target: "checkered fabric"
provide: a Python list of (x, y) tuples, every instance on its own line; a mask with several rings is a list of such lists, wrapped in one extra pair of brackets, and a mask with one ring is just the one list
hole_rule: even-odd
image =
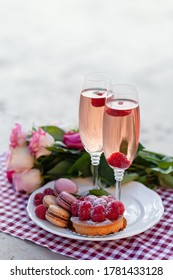
[(7, 181), (5, 169), (5, 154), (0, 156), (0, 231), (20, 238), (24, 240), (29, 240), (41, 246), (48, 248), (54, 252), (78, 259), (91, 260), (89, 259), (110, 260), (116, 259), (125, 260), (135, 260), (139, 259), (150, 260), (164, 260), (173, 259), (173, 190), (167, 189), (159, 189), (158, 192), (162, 199), (165, 208), (165, 212), (161, 220), (154, 226), (145, 232), (132, 237), (118, 240), (106, 241), (87, 241), (71, 239), (58, 236), (47, 232), (32, 222), (27, 214), (26, 208), (28, 197), (27, 195), (17, 193)]

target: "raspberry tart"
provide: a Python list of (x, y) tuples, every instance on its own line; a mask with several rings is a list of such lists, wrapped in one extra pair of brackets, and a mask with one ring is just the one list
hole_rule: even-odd
[(110, 195), (106, 196), (97, 197), (93, 195), (89, 195), (85, 197), (78, 199), (73, 202), (71, 209), (72, 213), (71, 220), (73, 227), (76, 233), (83, 235), (92, 236), (96, 236), (100, 235), (101, 236), (106, 235), (117, 232), (124, 229), (127, 224), (125, 217), (123, 215), (125, 210), (124, 206), (122, 202), (115, 199), (115, 197)]

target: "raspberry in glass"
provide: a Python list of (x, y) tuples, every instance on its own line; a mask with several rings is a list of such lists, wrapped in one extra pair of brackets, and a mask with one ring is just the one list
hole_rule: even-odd
[[(104, 97), (100, 98), (91, 98), (91, 102), (92, 106), (97, 107), (102, 107), (106, 104), (105, 103), (106, 98), (102, 98)], [(98, 92), (96, 93), (95, 91), (95, 95), (100, 96), (104, 95), (103, 94), (103, 93)]]
[(132, 110), (122, 110), (110, 108), (106, 108), (106, 113), (112, 116), (119, 117), (121, 117), (126, 116), (130, 114)]
[(92, 106), (97, 107), (103, 107), (105, 104), (105, 98), (92, 98), (91, 101)]
[(125, 169), (129, 167), (130, 166), (130, 162), (124, 154), (120, 152), (116, 152), (112, 154), (107, 160), (108, 164), (112, 166), (113, 167)]

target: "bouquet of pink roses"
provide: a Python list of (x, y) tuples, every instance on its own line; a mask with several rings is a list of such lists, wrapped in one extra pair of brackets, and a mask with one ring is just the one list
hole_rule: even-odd
[(61, 128), (54, 126), (48, 126), (40, 127), (37, 129), (33, 128), (31, 132), (28, 133), (24, 132), (20, 124), (16, 124), (11, 133), (10, 140), (9, 151), (7, 155), (7, 175), (8, 179), (14, 186), (17, 191), (24, 191), (29, 194), (47, 182), (53, 180), (63, 177), (69, 178), (73, 176), (90, 176), (90, 159), (88, 154), (84, 150), (80, 139), (79, 132), (71, 131), (66, 133)]
[[(57, 126), (42, 126), (37, 129), (33, 128), (29, 133), (24, 132), (20, 124), (17, 124), (12, 130), (10, 137), (9, 151), (7, 155), (7, 175), (8, 179), (13, 185), (16, 191), (24, 191), (29, 194), (33, 192), (36, 189), (50, 181), (55, 180), (62, 177), (67, 178), (83, 176), (81, 177), (88, 177), (92, 175), (92, 172), (90, 160), (90, 155), (85, 151), (81, 142), (79, 132), (73, 131), (66, 132)], [(137, 154), (131, 166), (126, 171), (123, 181), (123, 183), (135, 180), (142, 183), (151, 188), (158, 186), (173, 188), (173, 157), (169, 157), (161, 154), (155, 153), (145, 150), (143, 146), (139, 144)], [(115, 182), (113, 171), (109, 166), (103, 154), (102, 153), (98, 171), (100, 188), (103, 186), (108, 187), (116, 183)]]

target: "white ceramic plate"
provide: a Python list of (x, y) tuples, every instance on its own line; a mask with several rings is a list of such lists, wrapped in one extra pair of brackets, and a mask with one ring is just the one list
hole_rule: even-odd
[[(161, 218), (163, 214), (164, 210), (161, 198), (158, 194), (140, 183), (136, 182), (131, 182), (127, 184), (122, 186), (122, 201), (125, 205), (125, 216), (127, 220), (127, 226), (124, 230), (117, 233), (105, 236), (89, 237), (75, 234), (67, 229), (58, 227), (54, 225), (47, 221), (39, 219), (35, 214), (35, 207), (33, 203), (33, 198), (36, 193), (41, 192), (48, 187), (53, 187), (53, 182), (50, 182), (41, 188), (32, 193), (30, 197), (28, 202), (27, 209), (29, 216), (36, 224), (45, 230), (56, 235), (63, 236), (63, 237), (81, 240), (103, 241), (108, 240), (116, 240), (133, 236), (143, 232), (155, 225)], [(77, 179), (75, 181), (79, 187), (79, 193), (85, 192), (87, 190), (91, 187), (91, 182), (87, 179)], [(107, 189), (111, 194), (114, 194), (116, 188), (112, 187)]]

